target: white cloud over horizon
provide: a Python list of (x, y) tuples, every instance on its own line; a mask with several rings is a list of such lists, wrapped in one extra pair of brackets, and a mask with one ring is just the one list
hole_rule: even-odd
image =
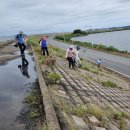
[(41, 33), (57, 32), (70, 31), (77, 28), (88, 29), (84, 27), (87, 25), (91, 25), (94, 28), (100, 28), (118, 26), (130, 25), (130, 0), (111, 0), (107, 1), (101, 0), (65, 0), (46, 0), (48, 1), (40, 0), (24, 0), (20, 1), (16, 0), (1, 0), (0, 9), (0, 36), (3, 35), (11, 35), (17, 33), (21, 30), (28, 34)]

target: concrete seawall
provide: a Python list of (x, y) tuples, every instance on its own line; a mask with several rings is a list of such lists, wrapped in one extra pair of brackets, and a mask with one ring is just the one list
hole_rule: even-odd
[(49, 130), (61, 130), (60, 127), (56, 114), (56, 113), (53, 106), (49, 93), (48, 89), (43, 78), (42, 72), (41, 71), (40, 66), (38, 62), (38, 60), (35, 53), (33, 49), (33, 47), (32, 47), (34, 59), (35, 61), (36, 70), (38, 78), (41, 91), (43, 98), (43, 103), (45, 111), (46, 121), (47, 119), (47, 124), (49, 128)]

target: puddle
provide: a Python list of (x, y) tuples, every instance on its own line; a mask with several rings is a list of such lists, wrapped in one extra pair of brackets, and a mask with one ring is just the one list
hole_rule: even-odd
[[(20, 70), (20, 66), (18, 69), (19, 64), (20, 65), (22, 66), (22, 58), (20, 57), (7, 63), (8, 64), (2, 65), (0, 67), (0, 130), (20, 130), (17, 128), (19, 128), (25, 125), (20, 123), (16, 121), (16, 119), (19, 115), (23, 108), (23, 104), (22, 102), (24, 98), (24, 96), (30, 88), (31, 85), (35, 82), (37, 77), (36, 74), (34, 67), (34, 63), (31, 56), (32, 55), (26, 54), (26, 60), (27, 60), (29, 64), (28, 67), (23, 70), (23, 66)], [(23, 130), (23, 129), (19, 129), (21, 130)]]

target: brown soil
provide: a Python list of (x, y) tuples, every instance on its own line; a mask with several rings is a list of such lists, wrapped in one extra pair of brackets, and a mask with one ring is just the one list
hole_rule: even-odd
[(15, 55), (15, 52), (18, 51), (18, 48), (15, 48), (14, 45), (16, 43), (11, 43), (13, 44), (10, 44), (6, 45), (8, 44), (0, 46), (0, 64), (3, 64), (12, 59), (14, 59), (18, 57), (18, 56)]

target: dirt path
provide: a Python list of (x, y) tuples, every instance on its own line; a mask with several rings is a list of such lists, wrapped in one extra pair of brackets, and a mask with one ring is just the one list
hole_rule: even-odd
[(14, 53), (18, 51), (19, 49), (14, 47), (13, 44), (16, 44), (14, 43), (7, 45), (1, 47), (0, 50), (0, 64), (3, 64), (12, 59), (14, 59), (18, 57), (18, 55), (17, 57)]

